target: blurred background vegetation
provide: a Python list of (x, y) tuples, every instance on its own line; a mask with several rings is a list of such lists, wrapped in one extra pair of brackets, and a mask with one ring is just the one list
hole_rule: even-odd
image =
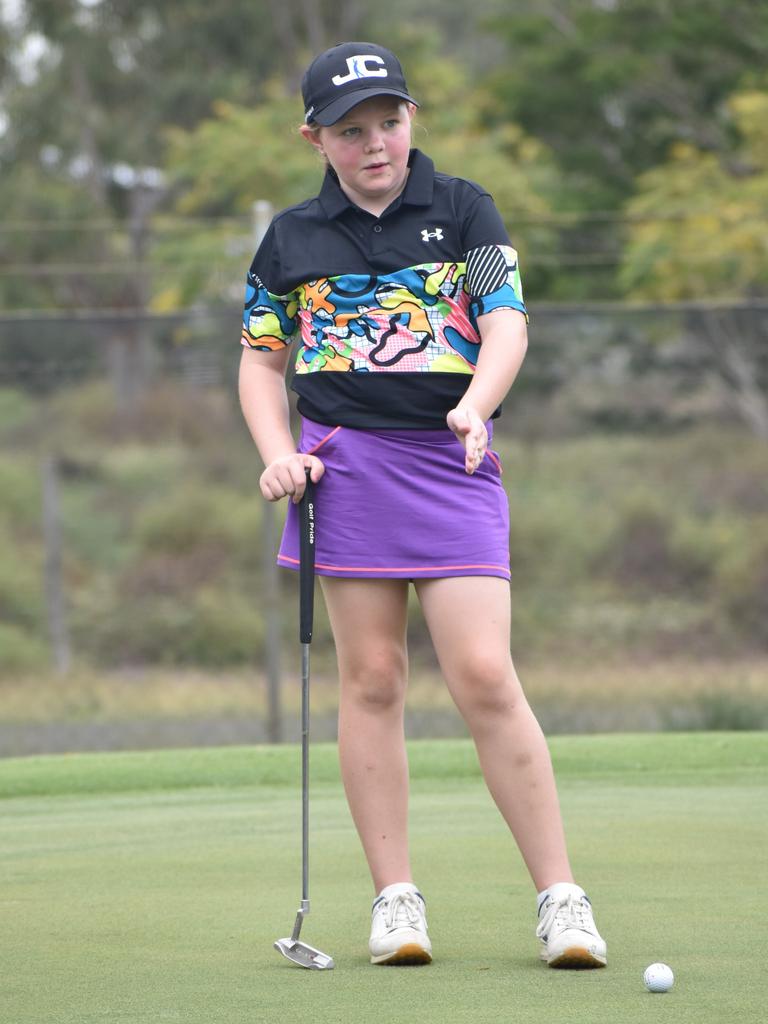
[[(266, 567), (274, 540), (257, 487), (260, 466), (237, 407), (235, 388), (243, 281), (259, 229), (256, 200), (277, 209), (316, 193), (323, 170), (298, 134), (300, 74), (313, 53), (344, 38), (375, 39), (399, 53), (420, 106), (415, 138), (441, 169), (480, 181), (493, 193), (518, 251), (532, 320), (530, 354), (496, 430), (512, 511), (513, 651), (543, 723), (551, 730), (766, 727), (768, 717), (768, 6), (744, 0), (557, 0), (391, 3), (288, 0), (4, 0), (0, 4), (0, 753), (275, 738), (278, 734), (267, 686), (269, 608), (275, 608), (282, 635), (282, 736), (296, 734), (295, 578), (283, 572), (277, 592)], [(414, 669), (409, 727), (415, 735), (462, 730), (444, 694), (416, 605), (409, 637)], [(318, 725), (333, 734), (333, 648), (321, 608), (313, 654)]]

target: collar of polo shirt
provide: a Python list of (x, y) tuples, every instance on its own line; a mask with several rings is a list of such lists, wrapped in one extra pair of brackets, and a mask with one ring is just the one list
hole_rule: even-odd
[[(403, 191), (394, 202), (418, 206), (428, 206), (432, 203), (434, 186), (434, 165), (432, 160), (417, 149), (411, 149), (408, 162), (409, 174)], [(328, 218), (337, 218), (348, 209), (359, 209), (347, 196), (342, 189), (335, 171), (329, 166), (318, 197)]]

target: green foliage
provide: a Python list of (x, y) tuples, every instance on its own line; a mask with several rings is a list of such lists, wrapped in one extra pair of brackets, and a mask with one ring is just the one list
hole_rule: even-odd
[[(93, 259), (95, 245), (103, 236), (80, 224), (93, 217), (93, 202), (81, 185), (52, 168), (30, 162), (17, 162), (15, 166), (5, 167), (0, 159), (3, 187), (0, 193), (0, 307), (8, 309), (40, 309), (68, 307), (73, 304), (72, 275), (42, 277), (34, 271), (45, 264), (57, 263), (68, 266)], [(100, 287), (114, 293), (113, 286), (101, 276)], [(6, 344), (4, 338), (0, 343), (0, 354), (4, 354)], [(82, 305), (82, 291), (77, 296)]]
[(698, 730), (715, 731), (753, 731), (768, 728), (768, 710), (764, 700), (750, 700), (744, 697), (734, 696), (726, 692), (721, 692), (700, 696), (695, 703), (700, 714), (692, 727)]
[(189, 594), (141, 592), (122, 598), (118, 604), (80, 610), (75, 623), (79, 644), (103, 665), (117, 667), (126, 664), (186, 665), (215, 667), (252, 662), (262, 654), (263, 625), (256, 601), (249, 602), (243, 591), (230, 591), (216, 584), (215, 578), (211, 585)]
[[(759, 227), (765, 214), (762, 153), (764, 70), (768, 31), (768, 8), (751, 0), (733, 0), (725, 17), (719, 0), (624, 0), (620, 3), (574, 0), (513, 6), (494, 0), (473, 4), (361, 5), (348, 0), (282, 0), (268, 6), (237, 0), (107, 0), (89, 4), (68, 0), (25, 0), (15, 17), (0, 14), (0, 84), (7, 127), (0, 137), (0, 305), (7, 308), (144, 307), (167, 311), (196, 302), (233, 301), (232, 280), (241, 280), (252, 242), (248, 216), (253, 199), (266, 198), (279, 208), (316, 192), (322, 168), (294, 131), (302, 116), (298, 91), (302, 70), (313, 53), (351, 33), (389, 43), (401, 56), (414, 92), (423, 103), (417, 118), (428, 131), (415, 137), (442, 168), (479, 180), (494, 194), (521, 255), (528, 295), (564, 300), (613, 297), (622, 290), (661, 297), (764, 294), (767, 274)], [(678, 241), (675, 222), (660, 226), (660, 236), (633, 232), (620, 283), (614, 273), (624, 247), (621, 207), (639, 189), (647, 201), (646, 218), (667, 218), (667, 203), (691, 199), (690, 220)], [(145, 230), (151, 214), (161, 210), (226, 218), (219, 223), (164, 223), (150, 240)], [(45, 45), (37, 62), (18, 58), (30, 36)], [(714, 188), (727, 198), (719, 215), (699, 201)], [(551, 212), (565, 211), (555, 230)], [(52, 264), (51, 274), (40, 275), (40, 264)]]
[(768, 649), (768, 635), (765, 630), (768, 619), (768, 515), (753, 524), (752, 528), (741, 544), (730, 548), (723, 554), (717, 566), (715, 578), (718, 599), (728, 616), (733, 627), (749, 641)]
[[(219, 391), (187, 388), (160, 380), (145, 389), (137, 399), (133, 415), (127, 424), (115, 415), (115, 396), (108, 382), (102, 378), (84, 383), (77, 387), (60, 389), (50, 402), (42, 406), (45, 416), (40, 429), (57, 438), (61, 450), (87, 460), (92, 451), (110, 464), (134, 445), (156, 445), (166, 451), (168, 445), (178, 445), (188, 456), (205, 447), (210, 440), (218, 447), (218, 436), (241, 426), (240, 419), (235, 420), (234, 395)], [(235, 343), (229, 346), (234, 352), (232, 363), (237, 359), (236, 326), (235, 321)]]
[[(240, 3), (237, 10), (226, 0), (174, 0), (160, 5), (152, 0), (114, 0), (86, 6), (75, 0), (24, 0), (23, 17), (13, 31), (11, 41), (18, 44), (26, 32), (37, 32), (50, 42), (53, 50), (14, 94), (10, 109), (12, 124), (10, 141), (27, 152), (43, 143), (58, 143), (65, 158), (75, 154), (88, 132), (93, 149), (104, 162), (121, 160), (138, 166), (156, 164), (163, 124), (192, 124), (208, 112), (212, 97), (252, 100), (258, 93), (261, 76), (253, 73), (254, 66), (274, 70), (279, 60), (270, 31), (271, 26), (259, 4)], [(43, 115), (39, 123), (24, 123), (34, 109)]]
[[(512, 417), (498, 427), (493, 445), (501, 456), (511, 509), (511, 549), (515, 651), (532, 657), (590, 651), (602, 657), (637, 651), (757, 652), (764, 649), (768, 489), (764, 468), (764, 445), (740, 432), (698, 430), (657, 437), (591, 436), (522, 443)], [(86, 666), (229, 664), (261, 664), (265, 605), (263, 503), (257, 489), (258, 461), (231, 405), (217, 389), (197, 391), (169, 382), (145, 397), (144, 418), (134, 434), (121, 437), (112, 426), (106, 391), (93, 383), (17, 407), (45, 426), (59, 454), (67, 609), (77, 659)], [(3, 554), (0, 570), (0, 616), (39, 649), (44, 633), (39, 453), (43, 434), (15, 434), (16, 454), (0, 459), (0, 532)], [(280, 618), (291, 636), (297, 594), (293, 573), (281, 575)], [(334, 653), (319, 600), (316, 661), (332, 671)], [(417, 660), (432, 657), (425, 632), (414, 627), (411, 644)]]
[(504, 464), (510, 499), (515, 643), (523, 651), (545, 651), (580, 641), (583, 649), (606, 655), (619, 650), (658, 650), (735, 651), (746, 642), (749, 649), (762, 649), (765, 631), (759, 625), (763, 585), (761, 548), (768, 497), (761, 465), (765, 448), (759, 441), (739, 452), (732, 435), (703, 432), (641, 442), (636, 438), (588, 438), (570, 444), (538, 446), (530, 463), (514, 450), (506, 453)]
[(728, 105), (739, 140), (738, 148), (726, 156), (681, 143), (674, 147), (668, 160), (639, 177), (637, 193), (626, 206), (631, 222), (620, 282), (630, 296), (668, 301), (728, 295), (735, 298), (767, 294), (768, 286), (768, 249), (765, 244), (765, 224), (768, 219), (768, 91), (752, 91), (735, 94)]
[[(0, 672), (31, 671), (46, 666), (48, 659), (47, 644), (41, 639), (45, 626), (43, 602), (42, 552), (39, 535), (41, 517), (39, 481), (36, 462), (28, 463), (23, 458), (0, 458)], [(15, 404), (6, 397), (5, 405), (9, 408)], [(25, 408), (23, 403), (15, 408)]]
[(39, 550), (32, 548), (24, 551), (24, 557), (19, 557), (18, 545), (14, 545), (10, 536), (4, 532), (0, 537), (0, 621), (27, 629), (40, 630), (43, 622), (42, 589), (42, 569)]
[(215, 551), (221, 558), (237, 558), (249, 563), (249, 552), (261, 526), (263, 502), (255, 493), (245, 497), (223, 488), (215, 489), (203, 483), (183, 487), (149, 504), (140, 514), (135, 525), (136, 535), (144, 551), (151, 553), (159, 552), (183, 556), (203, 550)]
[[(158, 222), (155, 232), (151, 258), (152, 266), (152, 293), (148, 303), (154, 313), (168, 313), (191, 305), (220, 303), (224, 297), (230, 300), (236, 289), (238, 304), (245, 286), (245, 275), (255, 248), (252, 217), (240, 216), (217, 221), (194, 217), (187, 220), (176, 218)], [(179, 328), (174, 331), (173, 348), (189, 346), (192, 340), (188, 330)], [(194, 176), (194, 170), (189, 166), (189, 174)]]
[(513, 120), (550, 146), (567, 178), (570, 198), (587, 207), (609, 209), (633, 190), (633, 177), (662, 161), (671, 143), (684, 140), (721, 151), (729, 149), (731, 128), (721, 104), (749, 74), (763, 74), (768, 33), (768, 10), (750, 0), (733, 0), (725, 18), (723, 4), (714, 0), (624, 0), (620, 3), (596, 3), (591, 0), (569, 0), (553, 5), (530, 5), (498, 15), (490, 25), (506, 45), (506, 59), (488, 72), (499, 107), (498, 121)]
[(169, 130), (169, 166), (184, 191), (177, 201), (177, 208), (183, 213), (249, 213), (254, 199), (266, 199), (279, 208), (300, 201), (315, 192), (322, 174), (322, 163), (298, 133), (301, 116), (300, 102), (295, 95), (288, 95), (277, 82), (268, 84), (264, 101), (256, 106), (240, 107), (219, 101), (214, 107), (214, 116), (203, 121), (193, 131)]
[(243, 281), (255, 247), (250, 219), (252, 204), (257, 200), (267, 200), (276, 211), (318, 192), (324, 166), (297, 132), (301, 114), (296, 98), (275, 82), (268, 85), (265, 102), (244, 108), (220, 101), (214, 105), (214, 115), (187, 132), (177, 127), (168, 131), (169, 149), (168, 166), (178, 191), (177, 208), (182, 213), (211, 215), (238, 213), (249, 215), (239, 226), (201, 223), (174, 236), (166, 236), (154, 249), (154, 258), (160, 263), (173, 263), (174, 270), (169, 282), (158, 281), (152, 303), (155, 310), (171, 309), (208, 298), (220, 299), (224, 290), (229, 291), (233, 280)]
[[(93, 561), (75, 608), (75, 626), (80, 650), (108, 665), (141, 664), (221, 666), (255, 661), (261, 654), (263, 623), (253, 578), (261, 572), (263, 559), (260, 543), (262, 503), (253, 493), (246, 497), (226, 487), (175, 479), (170, 489), (166, 478), (162, 493), (145, 490), (146, 471), (137, 472), (138, 454), (133, 450), (134, 473), (120, 479), (134, 511), (130, 546), (125, 548), (122, 561), (105, 577), (106, 552)], [(145, 464), (151, 462), (151, 455), (144, 453)], [(81, 557), (87, 554), (80, 543)]]
[(513, 465), (505, 465), (505, 478), (509, 478), (508, 486), (511, 507), (510, 554), (516, 585), (522, 588), (543, 586), (553, 591), (567, 589), (582, 580), (590, 571), (609, 521), (607, 510), (594, 509), (591, 516), (591, 530), (582, 529), (582, 522), (586, 497), (576, 482), (558, 480), (548, 472), (539, 473), (535, 466)]
[(33, 415), (35, 406), (33, 400), (19, 390), (11, 387), (0, 387), (0, 437), (9, 438), (16, 436), (22, 436), (22, 432), (28, 427)]
[(17, 457), (2, 456), (0, 460), (0, 526), (18, 526), (30, 517), (30, 511), (40, 509), (40, 487), (39, 468), (35, 462)]
[(40, 638), (39, 633), (33, 633), (16, 624), (0, 621), (0, 674), (32, 673), (48, 667), (49, 657), (47, 646)]
[(146, 446), (136, 441), (128, 441), (105, 450), (100, 463), (102, 475), (107, 483), (118, 490), (137, 495), (155, 496), (169, 479), (180, 479), (190, 468), (190, 452), (184, 445), (170, 441), (165, 444), (159, 443), (153, 446), (151, 459), (147, 458)]
[[(704, 596), (711, 612), (701, 618), (691, 608), (690, 625), (711, 629), (715, 622), (720, 643), (729, 648), (739, 639), (757, 650), (766, 647), (765, 624), (768, 613), (768, 519), (764, 513), (740, 518), (720, 507), (693, 516), (691, 509), (663, 492), (653, 493), (637, 489), (622, 497), (617, 506), (613, 528), (604, 538), (604, 546), (595, 562), (596, 571), (611, 580), (618, 594), (630, 594), (653, 601), (665, 596), (687, 601), (694, 595)], [(670, 625), (675, 614), (670, 604), (664, 613)], [(707, 727), (716, 727), (708, 718)]]
[(669, 509), (662, 496), (656, 497), (646, 492), (637, 491), (624, 497), (617, 508), (614, 526), (599, 560), (620, 588), (651, 595), (658, 593), (682, 593), (695, 591), (711, 574), (712, 553), (701, 549), (704, 545), (680, 544), (675, 534), (681, 515), (678, 509)]

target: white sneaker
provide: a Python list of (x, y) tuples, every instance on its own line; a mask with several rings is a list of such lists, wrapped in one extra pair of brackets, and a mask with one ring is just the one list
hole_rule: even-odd
[(371, 933), (369, 945), (372, 964), (405, 965), (427, 964), (431, 962), (431, 944), (427, 934), (427, 925), (423, 898), (413, 883), (397, 883), (384, 888), (373, 904)]
[(596, 929), (589, 899), (579, 886), (569, 883), (559, 883), (554, 885), (543, 894), (538, 908), (539, 924), (535, 932), (541, 943), (540, 957), (551, 967), (562, 968), (591, 968), (602, 967), (607, 964), (607, 945)]

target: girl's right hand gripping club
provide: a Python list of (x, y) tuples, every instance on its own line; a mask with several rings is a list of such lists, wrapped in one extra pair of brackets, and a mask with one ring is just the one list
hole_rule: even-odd
[(273, 945), (283, 956), (302, 967), (317, 970), (331, 969), (335, 966), (332, 957), (299, 940), (299, 936), (304, 916), (309, 913), (308, 818), (309, 696), (309, 653), (313, 624), (315, 543), (315, 510), (314, 487), (307, 468), (305, 492), (299, 504), (300, 536), (300, 605), (299, 628), (302, 651), (302, 897), (291, 937), (277, 940)]

